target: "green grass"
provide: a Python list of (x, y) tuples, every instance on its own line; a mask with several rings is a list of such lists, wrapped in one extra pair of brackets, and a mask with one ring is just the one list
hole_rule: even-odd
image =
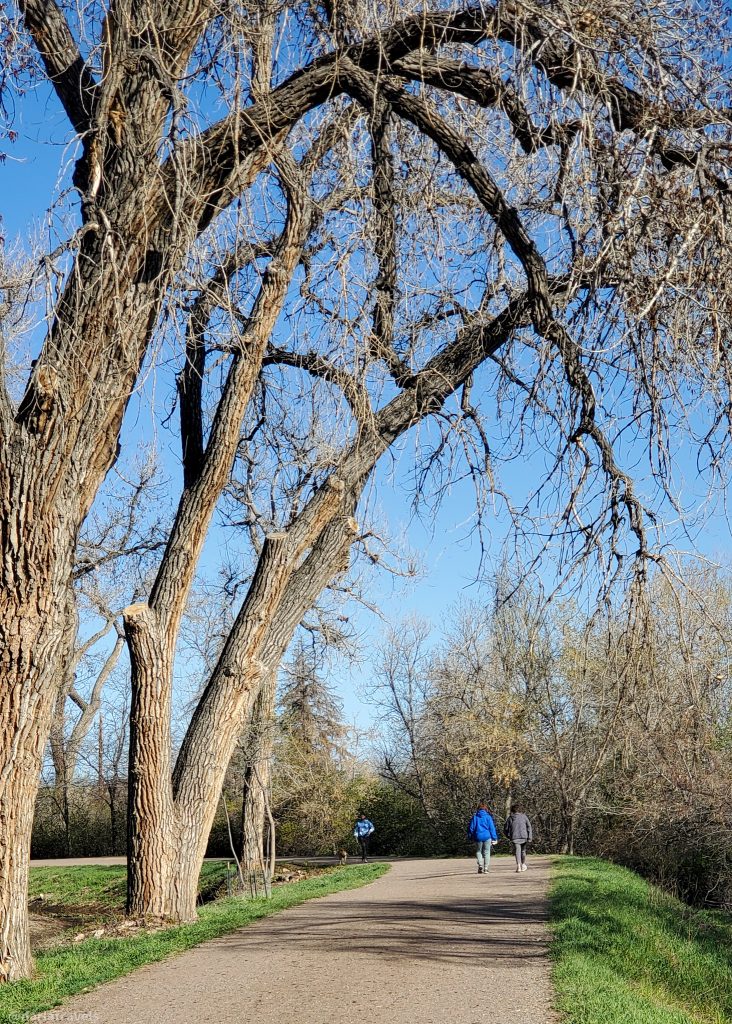
[[(11, 983), (0, 988), (0, 1024), (19, 1024), (35, 1013), (54, 1007), (70, 996), (213, 938), (217, 937), (258, 919), (317, 897), (363, 885), (373, 881), (389, 869), (387, 864), (368, 865), (331, 869), (313, 878), (274, 888), (271, 900), (245, 900), (233, 898), (216, 901), (201, 907), (197, 922), (150, 933), (141, 932), (129, 937), (93, 940), (87, 940), (71, 946), (60, 946), (37, 955), (37, 977), (33, 980)], [(62, 872), (93, 871), (88, 889), (95, 890), (99, 881), (111, 899), (119, 880), (105, 873), (115, 870), (124, 874), (124, 868), (67, 869)], [(69, 887), (64, 881), (56, 881), (57, 892), (65, 892)], [(50, 893), (49, 878), (37, 891)], [(60, 869), (37, 869), (60, 874)], [(96, 895), (90, 902), (99, 902)]]
[[(43, 894), (46, 903), (58, 908), (95, 907), (121, 913), (124, 909), (126, 890), (126, 867), (121, 865), (109, 866), (91, 865), (85, 866), (32, 868), (30, 873), (29, 897), (31, 901)], [(226, 877), (226, 862), (222, 861), (204, 862), (199, 881), (199, 890), (205, 899)]]
[(732, 917), (725, 913), (695, 910), (657, 889), (630, 871), (596, 858), (557, 858), (550, 897), (553, 929), (553, 979), (557, 994), (557, 1004), (565, 1024), (732, 1024)]

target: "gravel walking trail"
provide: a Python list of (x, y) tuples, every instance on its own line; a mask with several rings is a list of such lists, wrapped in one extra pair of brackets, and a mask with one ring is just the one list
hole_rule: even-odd
[(516, 875), (512, 858), (494, 858), (488, 875), (478, 875), (474, 860), (419, 860), (395, 862), (385, 876), (368, 886), (313, 900), (193, 949), (173, 959), (143, 968), (32, 1019), (39, 1024), (360, 1024), (486, 1024), (495, 1020), (521, 1024), (552, 1024), (547, 918), (548, 858), (530, 857), (530, 870)]

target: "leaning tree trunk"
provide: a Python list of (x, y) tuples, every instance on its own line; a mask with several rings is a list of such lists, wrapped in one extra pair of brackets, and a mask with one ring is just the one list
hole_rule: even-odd
[(361, 488), (344, 500), (344, 486), (338, 481), (329, 481), (312, 501), (304, 528), (291, 527), (287, 535), (277, 534), (267, 537), (249, 591), (213, 673), (198, 704), (178, 755), (170, 788), (169, 703), (161, 715), (160, 691), (170, 692), (163, 681), (169, 678), (172, 663), (160, 661), (165, 643), (149, 604), (131, 606), (124, 613), (133, 672), (133, 710), (131, 736), (130, 811), (130, 853), (127, 912), (132, 916), (182, 921), (195, 918), (198, 880), (225, 774), (247, 717), (265, 680), (274, 674), (296, 627), (326, 583), (346, 566), (356, 526), (351, 516)]
[(251, 877), (264, 870), (264, 833), (267, 799), (271, 784), (271, 766), (274, 743), (274, 716), (276, 692), (276, 672), (270, 672), (265, 678), (256, 702), (247, 739), (247, 758), (242, 799), (242, 844), (240, 861), (242, 873), (245, 879)]

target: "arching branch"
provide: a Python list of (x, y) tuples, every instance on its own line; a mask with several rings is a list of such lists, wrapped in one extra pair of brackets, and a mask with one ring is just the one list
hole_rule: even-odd
[(77, 133), (84, 134), (90, 126), (94, 106), (97, 84), (79, 51), (65, 17), (55, 0), (20, 0), (20, 8), (26, 26), (34, 41), (46, 69), (49, 80), (53, 85), (67, 115)]

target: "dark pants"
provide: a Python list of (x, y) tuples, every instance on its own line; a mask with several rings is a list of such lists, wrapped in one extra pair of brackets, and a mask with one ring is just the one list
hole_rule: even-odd
[(370, 835), (365, 835), (367, 836), (360, 837), (359, 836), (357, 840), (361, 850), (361, 860), (364, 861), (367, 859), (369, 850), (370, 839)]

